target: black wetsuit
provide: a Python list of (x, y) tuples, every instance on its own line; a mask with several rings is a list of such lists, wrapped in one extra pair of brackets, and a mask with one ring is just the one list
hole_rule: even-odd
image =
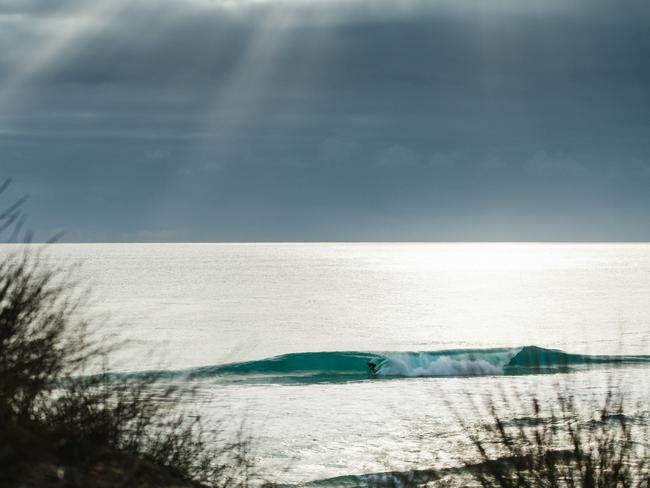
[(369, 370), (372, 375), (374, 375), (377, 373), (376, 364), (372, 362), (369, 362), (368, 364)]

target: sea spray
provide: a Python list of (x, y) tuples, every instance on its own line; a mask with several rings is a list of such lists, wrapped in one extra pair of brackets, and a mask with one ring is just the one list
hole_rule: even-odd
[(386, 353), (382, 362), (379, 366), (377, 375), (381, 377), (426, 377), (449, 376), (474, 376), (502, 374), (504, 366), (514, 357), (517, 350), (507, 351), (491, 351), (483, 357), (461, 354), (448, 355), (425, 353)]

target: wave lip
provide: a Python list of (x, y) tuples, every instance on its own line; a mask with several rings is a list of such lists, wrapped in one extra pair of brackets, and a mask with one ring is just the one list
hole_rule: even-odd
[[(352, 381), (373, 378), (472, 376), (502, 374), (504, 366), (513, 358), (519, 349), (478, 349), (474, 350), (452, 350), (428, 352), (345, 352), (347, 351), (294, 353), (261, 360), (196, 368), (185, 373), (194, 378), (217, 377), (232, 380), (267, 380), (308, 382), (319, 381)], [(376, 366), (375, 374), (370, 372), (369, 365), (372, 361)]]
[(265, 359), (196, 368), (187, 371), (192, 378), (223, 377), (237, 380), (270, 378), (300, 381), (319, 378), (325, 381), (329, 378), (354, 379), (366, 377), (368, 373), (368, 362), (373, 360), (374, 356), (370, 353), (354, 352), (306, 352), (288, 354)]

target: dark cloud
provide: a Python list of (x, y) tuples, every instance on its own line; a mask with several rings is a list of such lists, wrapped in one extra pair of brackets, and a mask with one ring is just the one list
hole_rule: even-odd
[(0, 0), (0, 157), (2, 173), (15, 178), (15, 190), (31, 193), (32, 224), (45, 232), (64, 227), (69, 240), (650, 240), (650, 91), (650, 5), (640, 0), (552, 0), (541, 2), (457, 0), (396, 2), (361, 0), (234, 2), (201, 0), (157, 1)]

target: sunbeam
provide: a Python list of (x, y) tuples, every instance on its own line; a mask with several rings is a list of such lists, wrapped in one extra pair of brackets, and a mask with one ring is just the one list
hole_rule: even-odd
[(27, 51), (12, 70), (10, 75), (4, 78), (0, 87), (0, 109), (6, 112), (13, 107), (20, 106), (21, 98), (19, 89), (24, 87), (39, 73), (68, 53), (69, 49), (86, 35), (100, 28), (124, 7), (111, 0), (96, 0), (85, 4), (77, 10), (55, 12), (53, 17), (37, 24), (37, 28), (42, 30), (38, 33), (40, 41), (35, 45), (29, 46)]
[[(260, 2), (255, 13), (255, 24), (245, 42), (245, 46), (231, 70), (227, 73), (221, 73), (213, 82), (213, 93), (208, 95), (205, 105), (203, 119), (195, 131), (205, 137), (191, 146), (181, 155), (177, 175), (191, 175), (204, 172), (215, 174), (219, 172), (223, 163), (213, 153), (215, 143), (222, 141), (245, 140), (250, 137), (258, 115), (267, 111), (270, 103), (269, 96), (273, 88), (273, 76), (277, 74), (277, 59), (292, 42), (292, 34), (299, 19), (290, 7), (269, 7)], [(167, 199), (145, 218), (157, 220), (169, 212), (178, 196), (187, 192), (196, 193), (196, 178), (169, 178), (166, 191)], [(226, 3), (230, 9), (242, 8)], [(218, 15), (220, 9), (215, 9), (211, 15)], [(300, 65), (291, 68), (301, 70)]]

